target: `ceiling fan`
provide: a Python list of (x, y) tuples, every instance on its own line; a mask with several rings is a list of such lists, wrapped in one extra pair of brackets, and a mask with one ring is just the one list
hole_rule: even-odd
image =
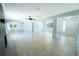
[(34, 19), (30, 16), (29, 15), (29, 20), (37, 20), (35, 19)]

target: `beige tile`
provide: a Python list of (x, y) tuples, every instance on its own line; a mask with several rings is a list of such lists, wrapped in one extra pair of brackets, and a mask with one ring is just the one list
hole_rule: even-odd
[(27, 36), (28, 34), (24, 37), (23, 36), (25, 35), (21, 34), (20, 37), (22, 38), (18, 38), (14, 36), (15, 38), (11, 38), (10, 36), (10, 41), (12, 39), (12, 41), (13, 39), (16, 44), (16, 49), (17, 55), (22, 56), (76, 56), (77, 55), (76, 50), (76, 45), (75, 40), (76, 42), (75, 37), (67, 36), (57, 35), (55, 40), (54, 38), (53, 40), (52, 35), (53, 34), (49, 33), (43, 32), (45, 33), (41, 32), (43, 33), (39, 33), (32, 35), (34, 36)]

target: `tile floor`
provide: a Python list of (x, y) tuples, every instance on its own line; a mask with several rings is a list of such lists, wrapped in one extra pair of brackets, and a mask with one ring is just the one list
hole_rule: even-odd
[(47, 32), (40, 32), (42, 33), (37, 33), (32, 35), (32, 33), (26, 33), (28, 34), (24, 33), (20, 33), (22, 34), (17, 33), (15, 34), (11, 34), (7, 35), (8, 39), (8, 47), (7, 47), (5, 55), (8, 56), (76, 56), (77, 55), (76, 48), (76, 41), (75, 37), (67, 36), (57, 35), (55, 39), (52, 38), (52, 34)]

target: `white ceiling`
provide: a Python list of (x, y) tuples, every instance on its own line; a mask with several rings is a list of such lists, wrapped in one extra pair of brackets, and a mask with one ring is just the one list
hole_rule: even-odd
[[(75, 10), (79, 9), (79, 4), (75, 3), (69, 3), (71, 4), (63, 3), (5, 3), (7, 4), (2, 4), (3, 6), (5, 17), (7, 19), (13, 20), (11, 19), (18, 20), (28, 18), (29, 16), (33, 16), (32, 17), (37, 19), (46, 17), (51, 16), (62, 13), (67, 12), (74, 10)], [(40, 10), (39, 11), (39, 9), (40, 9)]]

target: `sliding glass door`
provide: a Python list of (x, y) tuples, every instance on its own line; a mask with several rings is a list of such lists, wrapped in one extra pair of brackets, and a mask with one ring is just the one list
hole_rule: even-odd
[(62, 17), (61, 19), (61, 17), (57, 19), (57, 29), (56, 33), (59, 34), (69, 36), (75, 36), (76, 38), (78, 27), (78, 17), (76, 16), (70, 16), (66, 17)]
[(76, 55), (79, 55), (79, 16), (68, 16), (66, 17), (58, 17), (57, 20), (56, 33), (56, 34), (61, 36), (65, 36), (66, 38), (67, 44), (69, 42), (70, 47), (72, 47), (72, 50), (75, 51)]

